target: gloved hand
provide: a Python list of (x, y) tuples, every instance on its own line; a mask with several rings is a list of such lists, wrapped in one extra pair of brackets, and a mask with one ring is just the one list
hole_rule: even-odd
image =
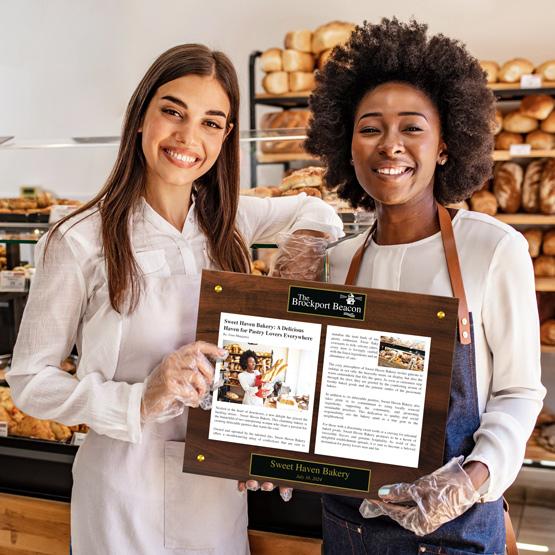
[(165, 357), (146, 379), (141, 404), (141, 422), (164, 422), (183, 413), (185, 407), (198, 407), (201, 401), (208, 393), (214, 377), (214, 368), (209, 359), (225, 359), (228, 355), (227, 351), (209, 343), (198, 341), (184, 346)]
[(322, 274), (328, 240), (328, 236), (324, 233), (307, 230), (299, 230), (291, 234), (283, 233), (278, 235), (278, 250), (274, 260), (271, 276), (302, 280), (315, 280)]
[(366, 518), (371, 518), (386, 515), (393, 519), (404, 528), (413, 532), (418, 536), (423, 536), (434, 531), (444, 524), (461, 515), (478, 501), (480, 496), (474, 487), (470, 478), (461, 465), (464, 457), (458, 457), (452, 459), (438, 470), (426, 476), (420, 478), (411, 484), (401, 483), (382, 487), (378, 493), (382, 500), (364, 500), (359, 509), (362, 516)]
[[(241, 493), (247, 490), (256, 491), (260, 489), (267, 492), (275, 490), (275, 485), (270, 482), (263, 482), (261, 486), (258, 481), (254, 480), (249, 480), (246, 482), (238, 481), (238, 489)], [(293, 488), (285, 487), (280, 487), (279, 489), (280, 495), (284, 502), (288, 502), (292, 498), (293, 492)]]

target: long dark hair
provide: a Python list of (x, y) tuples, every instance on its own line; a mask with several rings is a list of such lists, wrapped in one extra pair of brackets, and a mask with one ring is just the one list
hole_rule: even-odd
[(115, 164), (104, 186), (94, 198), (55, 225), (47, 241), (47, 247), (55, 232), (65, 221), (94, 207), (101, 214), (102, 243), (106, 266), (111, 306), (120, 313), (125, 303), (129, 303), (129, 311), (133, 311), (139, 301), (141, 286), (140, 271), (135, 260), (131, 243), (129, 224), (133, 210), (145, 191), (146, 163), (142, 148), (139, 130), (150, 102), (159, 87), (178, 78), (188, 75), (213, 76), (222, 86), (230, 101), (230, 112), (227, 123), (232, 126), (216, 162), (211, 169), (194, 183), (193, 193), (198, 224), (208, 241), (210, 259), (219, 268), (226, 271), (247, 272), (249, 267), (248, 249), (236, 227), (236, 216), (239, 199), (239, 85), (234, 67), (226, 55), (198, 44), (187, 44), (174, 47), (163, 53), (148, 70), (130, 99), (123, 124), (121, 142)]

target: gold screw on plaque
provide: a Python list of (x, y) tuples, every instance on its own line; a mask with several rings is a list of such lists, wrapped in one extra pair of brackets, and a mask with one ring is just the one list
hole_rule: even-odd
[(220, 285), (216, 285), (214, 288), (215, 292), (217, 293), (221, 293), (223, 291), (223, 287)]
[(440, 311), (437, 313), (437, 317), (440, 319), (446, 318), (445, 317), (445, 313), (444, 311)]
[(197, 454), (197, 461), (199, 462), (203, 462), (205, 460), (205, 456), (203, 454), (199, 454), (198, 456)]

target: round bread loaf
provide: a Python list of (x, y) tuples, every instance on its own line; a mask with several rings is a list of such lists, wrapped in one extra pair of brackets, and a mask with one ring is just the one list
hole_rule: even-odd
[(322, 69), (329, 58), (331, 54), (333, 49), (329, 49), (324, 51), (320, 54), (320, 55), (318, 59), (318, 69)]
[(300, 30), (291, 31), (286, 34), (284, 41), (284, 45), (286, 49), (292, 49), (303, 52), (311, 52), (312, 35), (312, 31), (305, 29)]
[(262, 85), (265, 91), (269, 94), (280, 95), (289, 92), (289, 73), (282, 71), (274, 71), (266, 74), (262, 81)]
[(497, 165), (494, 177), (493, 191), (501, 210), (507, 213), (516, 213), (520, 207), (521, 201), (523, 174), (523, 170), (520, 165), (512, 162), (508, 162)]
[(555, 277), (555, 257), (545, 255), (541, 255), (534, 259), (533, 266), (534, 264), (534, 273), (536, 277)]
[(512, 111), (505, 115), (503, 122), (503, 129), (510, 132), (517, 133), (528, 133), (538, 128), (539, 126), (537, 119), (522, 114), (518, 111)]
[(345, 43), (350, 38), (351, 34), (355, 27), (354, 24), (340, 21), (333, 21), (319, 27), (314, 31), (312, 39), (312, 52), (317, 55), (326, 50), (331, 49), (337, 45)]
[(553, 111), (546, 119), (541, 122), (541, 130), (547, 132), (551, 133), (555, 133), (555, 111)]
[(499, 110), (495, 110), (495, 118), (493, 124), (493, 131), (494, 135), (495, 135), (499, 134), (502, 130), (503, 124), (503, 118), (502, 114)]
[(532, 149), (537, 150), (550, 150), (554, 148), (555, 144), (555, 135), (540, 130), (536, 130), (528, 134), (527, 134), (525, 142), (531, 145)]
[(521, 58), (516, 58), (506, 62), (500, 69), (498, 75), (499, 81), (509, 83), (515, 83), (519, 82), (522, 76), (533, 72), (535, 66), (529, 60)]
[(553, 110), (555, 105), (555, 101), (551, 96), (538, 94), (539, 95), (530, 95), (523, 98), (520, 105), (520, 113), (526, 116), (541, 120), (546, 119)]
[(555, 60), (548, 60), (536, 68), (535, 73), (541, 75), (543, 80), (550, 81), (555, 81)]
[(313, 72), (304, 72), (296, 71), (288, 74), (289, 76), (289, 90), (292, 92), (300, 92), (311, 91), (315, 86), (315, 76)]
[(531, 161), (526, 170), (523, 183), (522, 194), (522, 205), (525, 212), (531, 213), (535, 213), (539, 212), (539, 193), (540, 187), (544, 164), (545, 161), (542, 159)]
[(523, 136), (518, 133), (514, 133), (506, 131), (501, 131), (495, 138), (495, 148), (498, 150), (509, 150), (512, 144), (523, 144), (524, 140)]
[(486, 74), (486, 78), (488, 83), (496, 83), (498, 79), (499, 65), (496, 61), (479, 61), (480, 65)]
[(289, 72), (312, 72), (314, 69), (314, 57), (311, 53), (303, 52), (291, 49), (285, 49), (282, 54), (282, 58), (283, 70)]
[(523, 232), (523, 234), (528, 243), (528, 249), (531, 257), (534, 258), (538, 257), (540, 253), (542, 245), (542, 240), (543, 232), (539, 229), (530, 229)]
[(542, 249), (544, 254), (549, 255), (555, 255), (555, 230), (549, 230), (544, 234)]
[(485, 190), (481, 190), (474, 193), (470, 199), (470, 205), (471, 209), (475, 211), (484, 213), (493, 216), (497, 213), (498, 205), (496, 198), (490, 191)]
[(261, 58), (261, 68), (265, 73), (271, 72), (275, 72), (282, 71), (282, 50), (278, 48), (271, 48), (262, 53)]

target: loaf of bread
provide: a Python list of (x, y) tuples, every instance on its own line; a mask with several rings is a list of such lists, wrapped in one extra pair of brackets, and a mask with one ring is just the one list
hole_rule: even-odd
[(540, 329), (540, 339), (542, 344), (549, 345), (555, 345), (555, 320), (551, 319), (542, 323)]
[(539, 212), (539, 194), (540, 186), (544, 164), (544, 160), (540, 159), (531, 162), (526, 169), (523, 183), (522, 194), (522, 205), (525, 212), (531, 213), (535, 213)]
[(288, 74), (289, 76), (289, 90), (292, 92), (300, 92), (311, 91), (315, 86), (315, 76), (313, 72), (292, 72)]
[(555, 111), (553, 111), (546, 119), (541, 122), (541, 130), (547, 132), (551, 133), (555, 133)]
[(304, 187), (302, 188), (290, 189), (282, 193), (282, 196), (293, 196), (297, 195), (301, 193), (305, 193), (309, 196), (313, 196), (318, 198), (322, 198), (322, 194), (319, 188), (313, 187)]
[(555, 81), (555, 60), (550, 60), (543, 63), (535, 69), (535, 73), (541, 75), (542, 79), (548, 81)]
[(536, 130), (526, 135), (525, 142), (531, 145), (532, 149), (537, 150), (552, 150), (555, 146), (555, 135), (540, 130)]
[(531, 257), (534, 258), (538, 257), (540, 253), (542, 245), (542, 238), (543, 234), (541, 229), (530, 229), (523, 232), (523, 234), (526, 239), (528, 243), (528, 249)]
[(448, 208), (460, 209), (469, 210), (469, 206), (467, 202), (464, 200), (459, 202), (451, 203), (444, 205)]
[(555, 105), (555, 101), (552, 97), (547, 95), (538, 94), (536, 95), (530, 95), (523, 98), (520, 105), (520, 112), (524, 115), (541, 120), (546, 119), (553, 110)]
[(314, 69), (314, 57), (311, 53), (301, 52), (296, 50), (288, 49), (283, 51), (282, 57), (283, 65), (283, 70), (289, 72), (312, 72)]
[(282, 71), (273, 72), (267, 73), (264, 77), (262, 81), (262, 85), (264, 89), (268, 94), (279, 95), (289, 92), (289, 73)]
[(520, 207), (522, 190), (523, 174), (523, 170), (520, 165), (512, 162), (507, 162), (497, 165), (495, 171), (493, 189), (494, 194), (501, 210), (507, 213), (516, 213)]
[(493, 216), (497, 213), (498, 205), (496, 197), (489, 191), (485, 190), (481, 190), (474, 193), (470, 199), (470, 205), (471, 209), (475, 211), (484, 213)]
[[(310, 111), (306, 110), (286, 110), (277, 112), (270, 112), (263, 115), (260, 122), (260, 127), (262, 130), (283, 129), (305, 129), (308, 125), (310, 115)], [(304, 139), (300, 140), (279, 140), (265, 141), (261, 142), (261, 151), (265, 153), (300, 153), (304, 152), (303, 146)]]
[(496, 109), (495, 113), (495, 117), (492, 128), (493, 132), (496, 136), (498, 134), (502, 131), (503, 123), (503, 117), (500, 111)]
[(318, 69), (322, 69), (329, 58), (331, 54), (333, 49), (329, 49), (324, 51), (323, 51), (320, 55), (318, 59)]
[(555, 257), (545, 255), (541, 255), (534, 259), (533, 266), (534, 264), (534, 273), (536, 277), (555, 277)]
[(545, 160), (541, 178), (539, 197), (540, 199), (540, 211), (545, 214), (555, 214), (555, 158), (550, 158)]
[(262, 53), (261, 58), (261, 68), (265, 73), (273, 72), (277, 72), (282, 71), (283, 67), (282, 62), (282, 50), (278, 48), (271, 48)]
[(347, 42), (355, 26), (350, 23), (338, 21), (333, 21), (319, 27), (314, 31), (312, 39), (312, 52), (317, 55), (326, 50), (331, 49), (336, 46)]
[(496, 83), (498, 79), (499, 66), (497, 62), (493, 61), (479, 61), (480, 65), (486, 74), (486, 78), (488, 83)]
[(292, 49), (303, 52), (311, 53), (312, 35), (312, 31), (305, 29), (300, 30), (292, 31), (287, 33), (285, 37), (284, 42), (285, 49)]
[(510, 132), (519, 133), (528, 133), (538, 128), (539, 126), (537, 119), (522, 114), (518, 111), (512, 111), (505, 115), (503, 122), (503, 129)]
[(317, 187), (322, 188), (324, 183), (325, 168), (316, 166), (309, 166), (301, 169), (296, 170), (289, 175), (282, 178), (280, 186), (281, 190), (284, 191), (291, 189), (298, 189), (306, 187)]
[(495, 138), (495, 148), (498, 150), (509, 150), (512, 145), (517, 144), (521, 144), (525, 141), (522, 135), (518, 133), (514, 133), (506, 131), (501, 131)]
[(521, 58), (515, 58), (517, 59), (510, 60), (503, 64), (498, 73), (498, 77), (501, 82), (510, 83), (515, 83), (519, 82), (522, 76), (533, 72), (535, 66), (529, 60)]
[(552, 256), (555, 255), (555, 230), (552, 229), (546, 232), (544, 236), (543, 241), (542, 249), (544, 254)]

